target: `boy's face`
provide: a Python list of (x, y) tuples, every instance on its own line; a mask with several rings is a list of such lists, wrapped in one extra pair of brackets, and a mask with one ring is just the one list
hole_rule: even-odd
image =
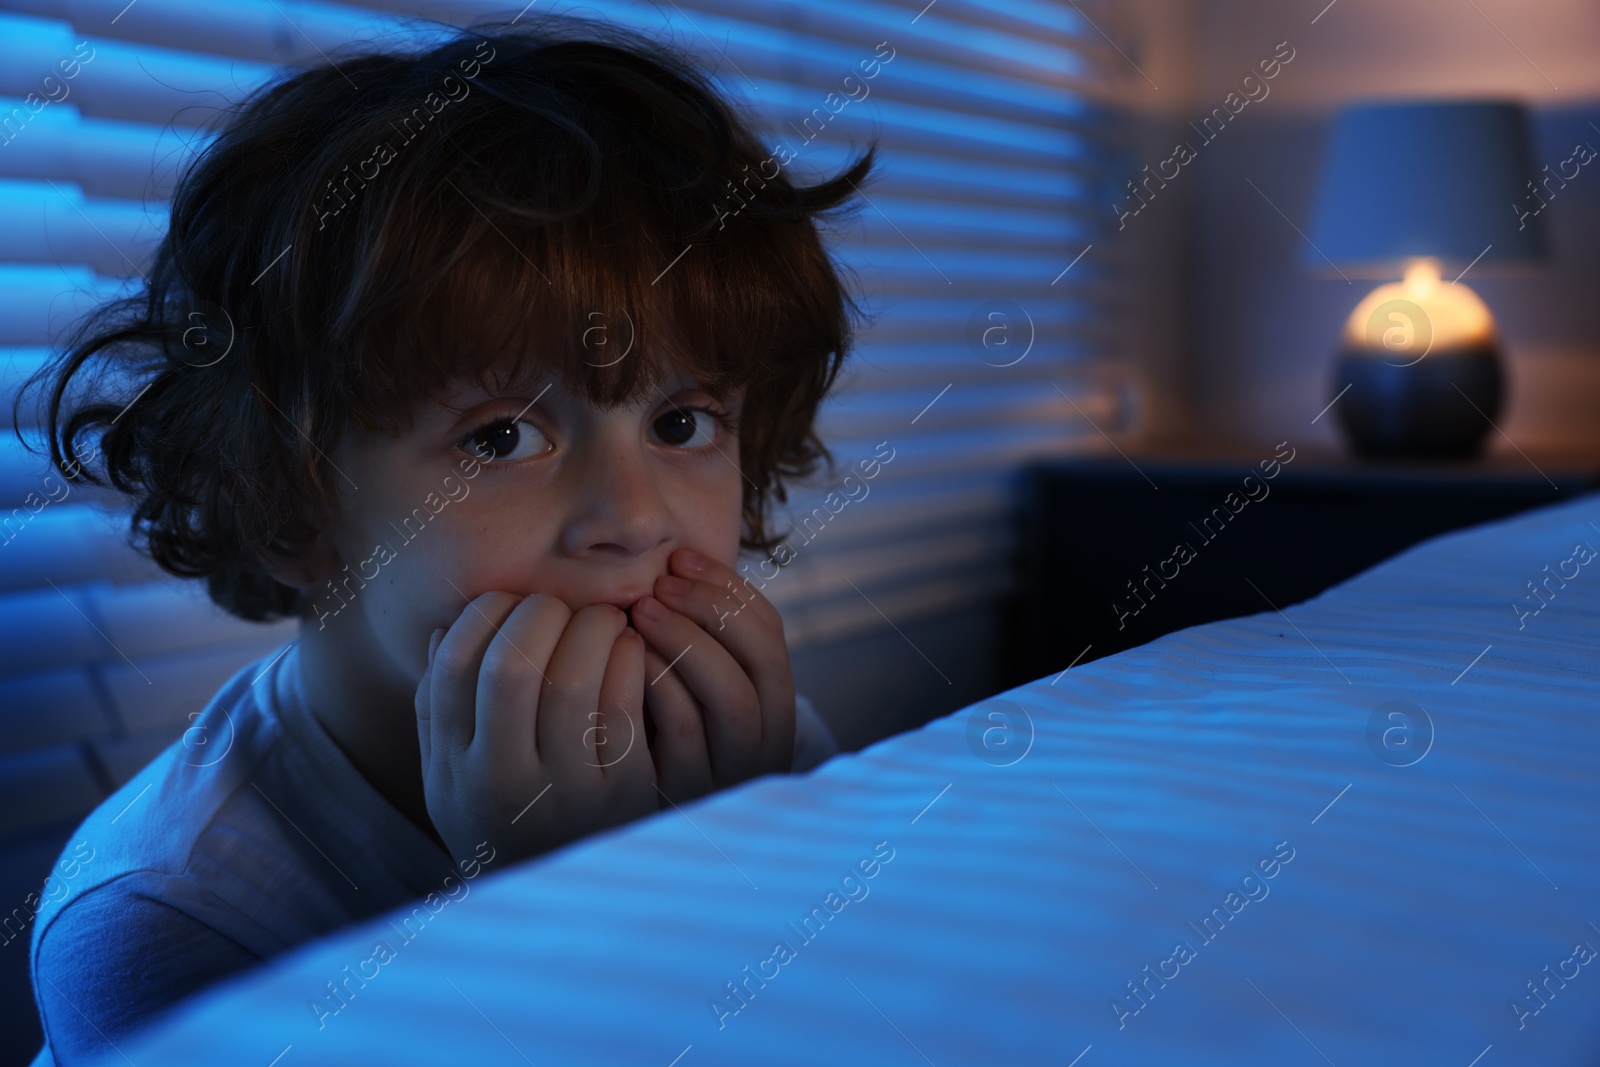
[(724, 407), (686, 376), (674, 373), (647, 402), (607, 411), (594, 406), (551, 374), (526, 393), (494, 394), (464, 382), (422, 408), (409, 433), (399, 438), (348, 433), (333, 460), (342, 476), (339, 512), (328, 528), (329, 545), (340, 557), (332, 579), (337, 594), (322, 580), (312, 587), (316, 612), (312, 623), (369, 631), (357, 638), (379, 662), (369, 666), (414, 685), (424, 670), (431, 631), (452, 625), (473, 598), (490, 591), (552, 594), (573, 610), (603, 601), (623, 608), (650, 592), (673, 551), (686, 547), (731, 567), (738, 551), (743, 486), (737, 437), (715, 414), (737, 416), (745, 392), (741, 388)]

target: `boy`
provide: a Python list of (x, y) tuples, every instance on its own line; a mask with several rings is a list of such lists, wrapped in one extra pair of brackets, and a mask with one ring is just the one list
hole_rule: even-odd
[(71, 476), (96, 479), (63, 459), (95, 432), (109, 482), (135, 499), (134, 532), (170, 573), (204, 579), (215, 603), (245, 619), (301, 618), (299, 638), (234, 675), (189, 732), (90, 816), (77, 836), (95, 842), (97, 861), (34, 923), (33, 981), (47, 1039), (38, 1063), (95, 1056), (177, 999), (307, 939), (420, 898), (431, 914), (479, 874), (764, 773), (807, 770), (837, 749), (819, 717), (795, 694), (778, 612), (730, 568), (740, 547), (769, 552), (768, 501), (828, 457), (812, 423), (850, 345), (855, 309), (819, 239), (815, 217), (845, 201), (872, 168), (872, 149), (831, 182), (795, 186), (691, 63), (649, 41), (596, 22), (550, 17), (520, 26), (465, 32), (414, 54), (365, 54), (295, 75), (250, 98), (182, 180), (144, 292), (98, 311), (47, 372), (51, 460)]

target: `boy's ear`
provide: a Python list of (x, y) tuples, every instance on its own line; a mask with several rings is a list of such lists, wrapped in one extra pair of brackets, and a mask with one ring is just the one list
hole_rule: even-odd
[(303, 589), (318, 585), (331, 578), (340, 568), (341, 560), (324, 529), (312, 542), (293, 554), (263, 552), (259, 554), (263, 567), (272, 578), (283, 585)]

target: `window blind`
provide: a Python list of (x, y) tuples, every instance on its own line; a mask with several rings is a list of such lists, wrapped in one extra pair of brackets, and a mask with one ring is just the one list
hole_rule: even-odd
[[(1116, 53), (1096, 27), (1103, 0), (1013, 0), (992, 8), (967, 0), (769, 0), (618, 0), (581, 9), (672, 39), (700, 57), (800, 177), (835, 172), (872, 136), (881, 142), (880, 173), (828, 238), (873, 318), (819, 426), (840, 470), (793, 494), (775, 525), (793, 524), (790, 559), (765, 585), (798, 648), (989, 602), (1010, 592), (1013, 509), (1020, 466), (1032, 457), (1096, 447), (1128, 417), (1107, 296), (1119, 271), (1113, 249), (1094, 243), (1105, 228), (1106, 118), (1095, 96)], [(210, 109), (259, 85), (286, 64), (316, 63), (352, 43), (430, 33), (413, 15), (458, 25), (518, 10), (475, 2), (321, 3), (269, 0), (0, 0), (0, 397), (8, 401), (73, 317), (131, 282), (161, 235), (174, 176), (201, 146)], [(62, 483), (7, 433), (0, 447), (0, 801), (0, 836), (79, 817), (172, 739), (232, 670), (293, 635), (297, 624), (249, 625), (210, 607), (199, 584), (168, 579), (129, 548), (117, 499)], [(763, 560), (747, 559), (747, 574), (771, 573)]]

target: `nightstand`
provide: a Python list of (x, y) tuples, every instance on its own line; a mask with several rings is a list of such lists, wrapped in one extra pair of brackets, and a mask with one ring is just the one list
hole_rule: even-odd
[(1018, 606), (1006, 645), (1013, 650), (1008, 669), (1013, 685), (1149, 641), (1170, 631), (1301, 602), (1420, 541), (1600, 488), (1600, 457), (1494, 457), (1465, 462), (1376, 462), (1286, 445), (1215, 448), (1202, 454), (1149, 452), (1052, 460), (1033, 465), (1025, 472), (1019, 557)]

